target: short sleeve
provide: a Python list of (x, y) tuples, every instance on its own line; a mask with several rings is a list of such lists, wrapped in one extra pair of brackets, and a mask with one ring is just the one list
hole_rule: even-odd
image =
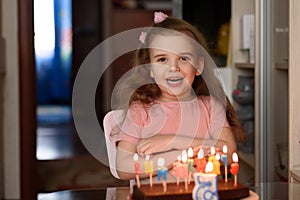
[(146, 112), (144, 108), (141, 104), (134, 104), (126, 111), (124, 111), (124, 113), (122, 117), (115, 121), (116, 122), (114, 128), (113, 128), (111, 133), (110, 138), (115, 144), (120, 141), (126, 141), (135, 145), (138, 143), (141, 137), (142, 130), (146, 119)]
[(226, 115), (226, 107), (218, 101), (213, 97), (203, 97), (203, 101), (207, 107), (209, 114), (209, 120), (210, 124), (209, 129), (209, 133), (212, 137), (212, 135), (220, 134), (223, 128), (229, 128), (230, 126), (227, 120)]

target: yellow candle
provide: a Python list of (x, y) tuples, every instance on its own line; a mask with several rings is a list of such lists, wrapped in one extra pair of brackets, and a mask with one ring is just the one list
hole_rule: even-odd
[(214, 160), (213, 161), (213, 173), (217, 175), (220, 175), (221, 174), (220, 169), (220, 160), (219, 162), (220, 158), (220, 154), (217, 153)]
[(149, 159), (151, 158), (149, 157), (151, 156), (147, 155), (145, 157), (145, 163), (144, 161), (145, 169), (145, 173), (148, 174), (149, 174), (150, 183), (150, 187), (154, 186), (153, 185), (152, 177), (153, 173), (153, 161)]

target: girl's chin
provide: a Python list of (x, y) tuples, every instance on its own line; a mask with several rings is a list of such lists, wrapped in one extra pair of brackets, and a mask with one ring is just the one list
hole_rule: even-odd
[(193, 96), (192, 97), (191, 92), (190, 90), (186, 91), (188, 90), (176, 90), (168, 89), (168, 95), (165, 96), (169, 96), (173, 98), (171, 99), (180, 100), (190, 100)]

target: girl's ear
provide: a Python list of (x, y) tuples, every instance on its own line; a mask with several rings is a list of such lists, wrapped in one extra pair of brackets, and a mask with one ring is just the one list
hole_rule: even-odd
[(200, 57), (197, 64), (198, 64), (196, 67), (196, 71), (195, 75), (197, 76), (201, 75), (202, 72), (204, 68), (204, 58), (202, 57)]

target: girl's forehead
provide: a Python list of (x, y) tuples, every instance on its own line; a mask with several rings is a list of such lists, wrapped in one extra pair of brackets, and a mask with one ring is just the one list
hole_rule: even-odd
[(195, 50), (195, 46), (192, 44), (191, 39), (190, 40), (187, 36), (177, 35), (155, 35), (157, 36), (153, 37), (149, 46), (150, 48), (159, 49), (175, 53), (190, 52), (194, 52)]

